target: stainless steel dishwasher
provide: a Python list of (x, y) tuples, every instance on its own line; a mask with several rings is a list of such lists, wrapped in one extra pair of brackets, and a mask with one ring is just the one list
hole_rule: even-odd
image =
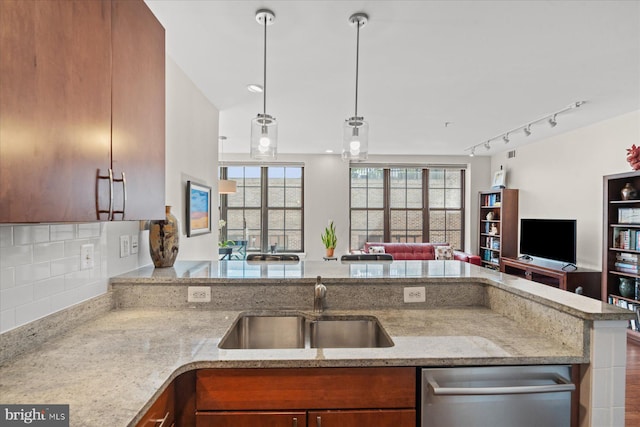
[(575, 385), (570, 382), (570, 366), (542, 366), (476, 367), (443, 368), (422, 369), (422, 390), (421, 427), (569, 427), (571, 420), (571, 394), (575, 389)]

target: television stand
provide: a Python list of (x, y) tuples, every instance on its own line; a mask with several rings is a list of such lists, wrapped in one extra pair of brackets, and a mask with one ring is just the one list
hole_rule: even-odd
[(571, 271), (563, 270), (562, 265), (551, 262), (539, 260), (528, 260), (508, 258), (500, 258), (500, 271), (509, 274), (551, 286), (574, 293), (578, 287), (582, 287), (583, 291), (583, 295), (597, 299), (601, 299), (601, 272), (596, 270), (581, 268), (577, 268)]

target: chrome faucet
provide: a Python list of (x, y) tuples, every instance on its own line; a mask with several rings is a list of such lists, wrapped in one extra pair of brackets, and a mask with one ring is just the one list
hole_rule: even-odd
[(317, 276), (316, 282), (314, 290), (314, 312), (318, 313), (322, 313), (324, 309), (326, 298), (327, 289), (325, 285), (321, 283), (321, 276)]

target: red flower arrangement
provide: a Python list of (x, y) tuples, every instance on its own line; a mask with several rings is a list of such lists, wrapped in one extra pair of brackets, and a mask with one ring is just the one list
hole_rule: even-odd
[(633, 169), (634, 170), (640, 170), (640, 147), (636, 147), (634, 143), (631, 148), (627, 149), (627, 156), (626, 158), (629, 163)]

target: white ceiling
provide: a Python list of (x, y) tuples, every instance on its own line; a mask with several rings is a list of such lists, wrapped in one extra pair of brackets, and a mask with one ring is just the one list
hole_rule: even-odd
[(640, 109), (640, 1), (229, 1), (145, 0), (166, 29), (167, 52), (220, 111), (220, 134), (228, 137), (224, 152), (249, 152), (250, 121), (262, 110), (262, 95), (247, 92), (247, 83), (262, 83), (263, 29), (254, 18), (259, 8), (270, 8), (276, 15), (275, 23), (267, 29), (267, 113), (278, 118), (279, 153), (323, 153), (328, 148), (340, 153), (343, 121), (354, 114), (356, 29), (347, 22), (353, 12), (367, 12), (370, 21), (360, 32), (360, 77), (358, 111), (370, 123), (370, 154), (468, 155), (467, 148), (578, 101), (587, 101), (582, 107), (558, 116), (558, 126), (552, 129), (544, 123), (532, 126), (533, 134), (526, 138), (522, 132), (513, 136), (508, 146), (497, 140), (490, 151), (483, 149), (476, 154), (490, 154)]

